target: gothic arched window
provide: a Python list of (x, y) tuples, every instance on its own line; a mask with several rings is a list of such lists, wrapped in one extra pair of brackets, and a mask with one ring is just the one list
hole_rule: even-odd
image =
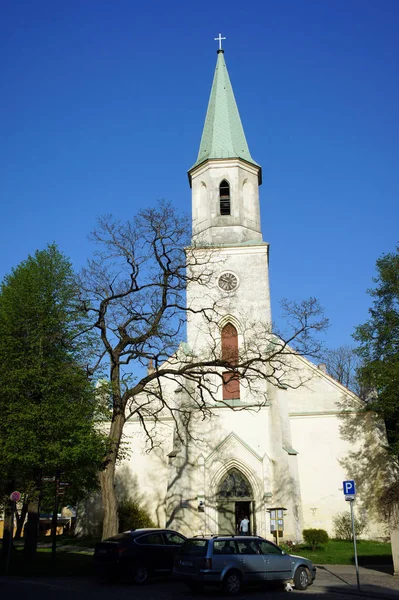
[(221, 333), (222, 345), (222, 360), (223, 360), (236, 364), (238, 361), (238, 336), (236, 328), (230, 323), (227, 323), (223, 328)]
[(229, 183), (224, 179), (220, 184), (219, 188), (220, 206), (220, 215), (231, 215), (230, 200), (230, 188)]
[(222, 498), (244, 498), (242, 497), (251, 498), (252, 496), (252, 489), (250, 484), (244, 475), (239, 470), (234, 468), (229, 471), (219, 485), (217, 495)]
[(238, 373), (233, 370), (235, 365), (238, 363), (238, 336), (236, 328), (231, 323), (227, 323), (223, 328), (221, 334), (221, 348), (222, 360), (227, 362), (233, 369), (222, 373), (223, 383), (223, 400), (240, 399), (240, 386)]

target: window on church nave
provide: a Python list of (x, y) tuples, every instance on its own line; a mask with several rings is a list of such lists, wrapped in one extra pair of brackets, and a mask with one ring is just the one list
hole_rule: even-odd
[(219, 186), (220, 200), (220, 215), (231, 215), (230, 206), (230, 188), (229, 183), (224, 179)]
[(245, 477), (241, 472), (234, 468), (229, 471), (222, 481), (219, 486), (217, 495), (220, 497), (229, 498), (235, 498), (252, 497), (252, 491), (251, 486), (248, 481)]

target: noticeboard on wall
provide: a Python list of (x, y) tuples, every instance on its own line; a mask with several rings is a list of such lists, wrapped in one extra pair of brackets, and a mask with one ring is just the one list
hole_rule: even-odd
[(270, 510), (270, 531), (273, 532), (279, 531), (283, 531), (284, 529), (283, 511), (282, 509), (278, 509), (276, 510)]

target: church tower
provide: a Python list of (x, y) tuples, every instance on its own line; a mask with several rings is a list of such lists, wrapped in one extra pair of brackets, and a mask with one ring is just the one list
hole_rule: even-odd
[[(207, 291), (207, 297), (213, 301), (222, 300), (221, 316), (231, 317), (239, 338), (244, 328), (243, 317), (248, 322), (253, 314), (264, 323), (271, 323), (268, 265), (268, 244), (262, 241), (260, 217), (259, 189), (262, 179), (262, 169), (251, 156), (248, 146), (225, 62), (223, 49), (217, 51), (217, 62), (197, 160), (188, 172), (192, 193), (192, 249), (207, 249), (212, 255), (213, 280)], [(202, 316), (193, 314), (188, 316), (188, 342), (191, 348), (196, 349), (206, 343), (199, 321)], [(188, 308), (203, 309), (199, 302), (204, 302), (204, 293), (195, 282), (190, 282), (187, 291)]]
[[(236, 533), (240, 518), (249, 516), (251, 533), (266, 533), (267, 513), (271, 500), (279, 506), (286, 506), (293, 516), (298, 487), (296, 474), (287, 462), (288, 455), (284, 447), (291, 447), (286, 399), (276, 399), (276, 390), (256, 370), (240, 375), (233, 366), (249, 356), (263, 356), (271, 330), (271, 319), (268, 258), (269, 246), (262, 238), (260, 218), (259, 189), (262, 178), (261, 166), (251, 157), (228, 73), (222, 48), (217, 52), (217, 62), (197, 160), (188, 172), (192, 193), (192, 244), (186, 249), (188, 262), (187, 305), (187, 344), (182, 345), (180, 353), (206, 366), (201, 370), (204, 386), (197, 394), (194, 383), (190, 399), (210, 409), (209, 419), (195, 418), (190, 421), (190, 441), (173, 449), (168, 478), (167, 523), (178, 529), (218, 533)], [(176, 402), (186, 402), (188, 384), (176, 388)], [(199, 508), (194, 517), (191, 503), (183, 499), (180, 508), (176, 509), (177, 498), (196, 499)], [(219, 369), (207, 371), (206, 365), (219, 360), (224, 364)]]

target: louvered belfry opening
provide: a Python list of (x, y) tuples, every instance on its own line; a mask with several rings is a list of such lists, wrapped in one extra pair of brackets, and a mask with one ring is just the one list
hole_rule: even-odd
[(229, 183), (224, 179), (219, 186), (220, 200), (220, 215), (231, 215), (230, 198), (230, 188)]
[(221, 333), (222, 343), (222, 359), (231, 365), (232, 369), (223, 373), (223, 400), (240, 399), (240, 387), (238, 374), (234, 369), (238, 362), (238, 336), (236, 328), (231, 323), (227, 323), (223, 328)]

